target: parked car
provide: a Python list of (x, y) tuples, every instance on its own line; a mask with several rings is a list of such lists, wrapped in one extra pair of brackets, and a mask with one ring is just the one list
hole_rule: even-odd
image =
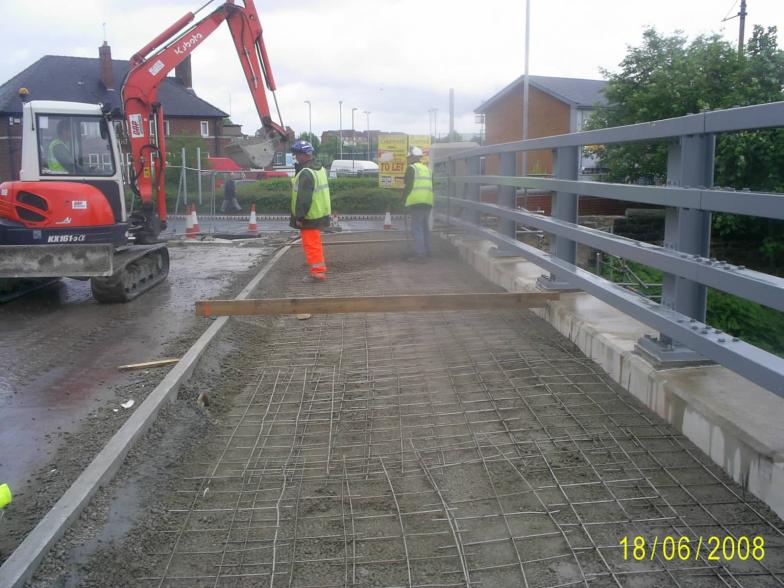
[(375, 162), (362, 160), (334, 160), (330, 166), (329, 177), (333, 178), (345, 176), (377, 176), (379, 172), (379, 166)]

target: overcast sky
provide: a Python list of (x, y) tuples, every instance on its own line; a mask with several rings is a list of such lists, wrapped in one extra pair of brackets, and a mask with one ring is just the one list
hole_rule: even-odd
[[(308, 130), (308, 99), (312, 104), (312, 129), (316, 133), (339, 127), (339, 103), (342, 99), (342, 128), (351, 129), (353, 107), (355, 129), (366, 130), (368, 118), (372, 129), (428, 134), (432, 124), (428, 110), (437, 109), (438, 134), (448, 131), (448, 91), (456, 89), (456, 130), (465, 134), (478, 131), (472, 110), (524, 72), (525, 0), (484, 0), (480, 2), (459, 2), (452, 0), (328, 0), (256, 0), (274, 76), (278, 85), (277, 97), (284, 123), (299, 132)], [(601, 67), (613, 71), (626, 53), (627, 46), (639, 45), (644, 27), (653, 26), (666, 35), (681, 30), (690, 37), (717, 31), (737, 43), (738, 19), (721, 22), (739, 11), (739, 1), (731, 0), (531, 0), (530, 74), (599, 79)], [(106, 23), (106, 36), (115, 59), (126, 59), (183, 14), (202, 5), (204, 0), (40, 0), (33, 2), (2, 0), (4, 58), (0, 63), (0, 81), (5, 81), (46, 54), (95, 57), (104, 38), (102, 23)], [(229, 113), (249, 134), (260, 126), (226, 25), (222, 26), (193, 53), (193, 80), (196, 94)], [(784, 0), (748, 0), (747, 39), (754, 24), (779, 27), (780, 40), (784, 34)], [(215, 1), (197, 20), (221, 3)]]

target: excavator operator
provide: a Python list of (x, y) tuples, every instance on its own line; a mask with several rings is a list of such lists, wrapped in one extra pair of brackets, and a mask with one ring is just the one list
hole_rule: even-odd
[(70, 174), (74, 173), (74, 159), (71, 150), (71, 128), (69, 119), (61, 119), (57, 126), (57, 137), (50, 142), (48, 149), (48, 158), (47, 165), (50, 172), (58, 174)]

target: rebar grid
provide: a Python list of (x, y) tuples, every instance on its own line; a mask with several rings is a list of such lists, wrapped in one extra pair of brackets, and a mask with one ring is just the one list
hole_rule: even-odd
[[(474, 312), (314, 317), (305, 322), (283, 317), (271, 324), (244, 318), (245, 325), (264, 324), (255, 366), (242, 366), (253, 382), (235, 398), (212, 443), (188, 466), (155, 545), (164, 547), (148, 555), (156, 565), (139, 582), (144, 585), (313, 587), (342, 586), (531, 586), (757, 586), (784, 585), (784, 537), (779, 520), (702, 456), (687, 440), (611, 382), (610, 378), (566, 340), (528, 312)], [(647, 537), (765, 536), (767, 551), (765, 561), (709, 561), (704, 554), (688, 561), (667, 561), (660, 553), (644, 561), (624, 560), (620, 538)], [(349, 294), (352, 284), (330, 285), (329, 295)]]

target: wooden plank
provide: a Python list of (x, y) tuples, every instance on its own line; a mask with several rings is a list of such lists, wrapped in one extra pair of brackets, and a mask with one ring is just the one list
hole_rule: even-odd
[(181, 360), (178, 358), (171, 358), (140, 363), (123, 365), (117, 367), (118, 370), (125, 371), (141, 369), (160, 367), (175, 364)]
[(491, 309), (512, 309), (542, 307), (549, 301), (559, 299), (559, 292), (521, 292), (519, 293), (480, 293), (458, 294), (404, 295), (354, 297), (326, 297), (200, 301), (196, 302), (196, 315), (206, 317), (219, 316), (303, 314), (329, 314), (352, 313), (437, 311)]
[(409, 243), (413, 241), (410, 239), (374, 239), (372, 240), (356, 240), (334, 241), (322, 240), (323, 245), (336, 245), (359, 244), (393, 243)]

